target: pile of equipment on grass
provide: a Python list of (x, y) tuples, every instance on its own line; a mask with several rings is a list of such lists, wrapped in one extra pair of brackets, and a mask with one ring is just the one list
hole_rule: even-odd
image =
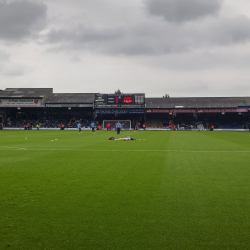
[(121, 140), (125, 141), (132, 140), (138, 140), (136, 139), (130, 138), (130, 136), (128, 136), (124, 138), (115, 139), (112, 135), (111, 137), (110, 135), (109, 140)]

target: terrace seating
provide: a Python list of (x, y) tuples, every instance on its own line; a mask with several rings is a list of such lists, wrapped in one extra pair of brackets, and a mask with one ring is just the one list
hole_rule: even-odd
[(87, 120), (81, 120), (69, 119), (71, 120), (63, 119), (49, 119), (45, 120), (44, 118), (35, 119), (13, 118), (8, 118), (7, 125), (6, 123), (6, 128), (24, 128), (24, 125), (29, 124), (31, 128), (35, 128), (38, 123), (41, 129), (42, 128), (60, 128), (61, 124), (64, 124), (66, 128), (77, 128), (78, 121), (79, 122), (81, 122), (83, 128), (84, 127), (89, 127), (89, 121)]
[(214, 128), (223, 129), (242, 129), (246, 127), (242, 124), (219, 124), (214, 126), (216, 127)]

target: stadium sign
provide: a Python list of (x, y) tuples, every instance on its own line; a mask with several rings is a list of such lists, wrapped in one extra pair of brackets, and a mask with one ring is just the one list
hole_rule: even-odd
[(144, 109), (99, 109), (95, 110), (95, 113), (98, 114), (144, 114)]
[(1, 99), (0, 102), (0, 107), (44, 107), (44, 106), (41, 99)]
[(93, 107), (93, 104), (46, 104), (46, 107), (49, 108), (54, 108), (58, 107), (60, 108), (64, 107), (68, 108), (71, 107), (69, 108), (74, 107)]
[(146, 109), (146, 113), (245, 113), (249, 111), (249, 109), (247, 108), (229, 108), (227, 109)]
[(248, 112), (248, 108), (236, 108), (234, 109), (198, 109), (197, 112), (200, 113), (236, 113), (240, 112), (241, 113)]

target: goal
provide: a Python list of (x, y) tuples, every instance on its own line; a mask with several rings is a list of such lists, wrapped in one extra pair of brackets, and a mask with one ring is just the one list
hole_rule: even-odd
[[(122, 126), (121, 129), (124, 130), (130, 130), (131, 128), (131, 120), (119, 120), (119, 123), (120, 122)], [(118, 121), (118, 120), (103, 120), (103, 124), (102, 125), (103, 129), (106, 129), (106, 124), (109, 123), (110, 123), (111, 127), (111, 130), (114, 130), (115, 129), (115, 125)]]

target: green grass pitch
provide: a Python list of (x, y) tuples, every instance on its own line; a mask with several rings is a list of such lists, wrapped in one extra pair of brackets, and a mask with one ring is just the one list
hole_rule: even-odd
[(246, 132), (153, 131), (122, 131), (121, 136), (129, 136), (142, 140), (132, 141), (108, 141), (109, 135), (117, 137), (115, 132), (97, 131), (93, 136), (89, 130), (78, 135), (78, 131), (9, 131), (1, 130), (0, 135), (0, 249), (31, 250), (47, 249), (51, 250), (64, 249), (103, 249), (107, 250), (116, 249), (190, 250), (199, 249), (224, 250), (249, 249), (250, 213), (250, 133)]

